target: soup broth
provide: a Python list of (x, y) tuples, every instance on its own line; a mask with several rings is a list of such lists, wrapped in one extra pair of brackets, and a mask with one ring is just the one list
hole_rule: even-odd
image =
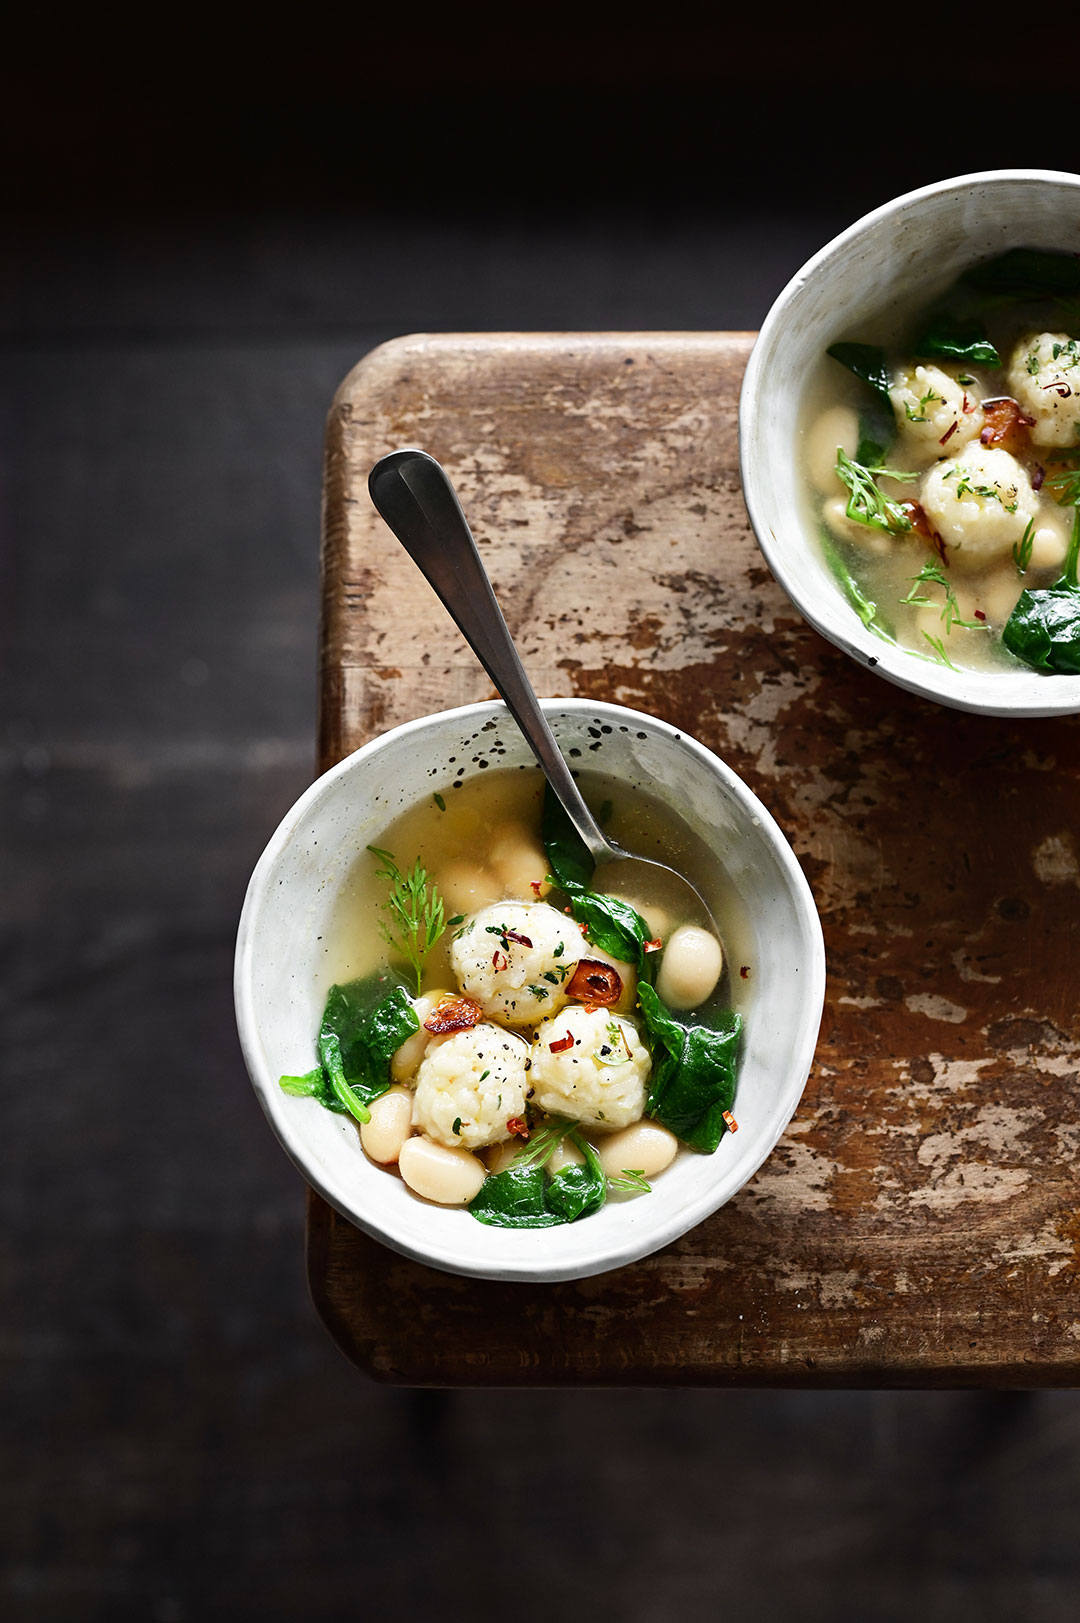
[[(808, 525), (855, 611), (868, 627), (922, 659), (979, 670), (1017, 669), (1020, 658), (1033, 665), (1009, 626), (1022, 594), (1048, 587), (1063, 575), (1078, 517), (1075, 471), (1080, 462), (1080, 295), (1036, 297), (981, 290), (977, 272), (928, 310), (832, 346), (807, 388), (799, 437)], [(1038, 274), (1047, 274), (1064, 255), (1032, 255)]]

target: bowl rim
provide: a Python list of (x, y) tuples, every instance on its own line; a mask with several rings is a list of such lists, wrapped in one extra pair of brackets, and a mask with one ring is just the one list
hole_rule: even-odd
[(494, 718), (513, 720), (503, 701), (481, 701), (412, 719), (376, 736), (315, 778), (281, 819), (255, 865), (246, 890), (236, 938), (233, 981), (236, 1024), (248, 1076), (275, 1135), (306, 1181), (346, 1220), (400, 1254), (441, 1271), (473, 1278), (546, 1283), (589, 1277), (633, 1263), (662, 1249), (709, 1216), (749, 1182), (777, 1145), (802, 1098), (814, 1059), (824, 1007), (826, 962), (822, 925), (812, 890), (784, 834), (770, 812), (733, 769), (691, 735), (656, 716), (608, 702), (577, 698), (544, 698), (540, 702), (545, 714), (586, 714), (646, 724), (693, 755), (722, 781), (757, 823), (777, 860), (808, 948), (802, 994), (807, 1013), (784, 1078), (779, 1079), (775, 1109), (770, 1117), (771, 1133), (764, 1134), (760, 1153), (732, 1187), (725, 1190), (723, 1177), (692, 1203), (685, 1204), (662, 1226), (642, 1234), (639, 1225), (628, 1225), (623, 1243), (560, 1264), (548, 1259), (500, 1262), (498, 1257), (463, 1264), (450, 1247), (425, 1248), (408, 1242), (351, 1208), (311, 1164), (303, 1150), (303, 1135), (293, 1129), (281, 1095), (263, 1062), (254, 1002), (255, 924), (276, 863), (309, 810), (341, 780), (358, 770), (390, 744), (422, 731), (433, 721), (467, 726)]
[[(744, 501), (756, 541), (773, 575), (789, 599), (816, 631), (862, 666), (903, 689), (955, 709), (988, 716), (1027, 717), (1066, 715), (1080, 712), (1080, 676), (1042, 674), (1034, 670), (1002, 673), (1003, 679), (1022, 684), (1025, 696), (1006, 700), (988, 685), (999, 681), (996, 673), (952, 671), (919, 660), (868, 632), (854, 613), (836, 614), (841, 598), (832, 588), (820, 596), (791, 584), (785, 564), (787, 548), (767, 522), (756, 487), (759, 468), (767, 461), (764, 446), (756, 443), (766, 368), (775, 333), (806, 286), (859, 239), (869, 236), (881, 222), (935, 197), (1016, 182), (1056, 185), (1080, 193), (1080, 173), (1032, 168), (1001, 168), (953, 176), (909, 190), (869, 211), (824, 244), (794, 274), (774, 300), (760, 328), (744, 374), (738, 409), (740, 478)], [(965, 691), (965, 679), (980, 678), (978, 694)]]

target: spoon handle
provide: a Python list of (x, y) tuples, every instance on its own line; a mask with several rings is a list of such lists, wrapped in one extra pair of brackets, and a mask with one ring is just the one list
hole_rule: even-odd
[(593, 857), (599, 862), (612, 857), (612, 847), (591, 815), (547, 723), (519, 657), (455, 491), (445, 471), (433, 457), (419, 449), (403, 449), (384, 456), (371, 469), (368, 484), (374, 506), (436, 592), (491, 679), (528, 742), (546, 778)]

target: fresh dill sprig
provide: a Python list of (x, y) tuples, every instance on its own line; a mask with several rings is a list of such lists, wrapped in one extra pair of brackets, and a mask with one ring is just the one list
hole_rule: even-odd
[(552, 1118), (546, 1125), (534, 1131), (528, 1141), (522, 1145), (510, 1164), (512, 1169), (523, 1169), (546, 1165), (557, 1146), (567, 1134), (575, 1130), (577, 1123), (559, 1118)]
[(946, 652), (941, 638), (932, 636), (929, 632), (923, 631), (922, 635), (934, 650), (937, 658), (949, 668), (955, 671), (956, 667), (952, 663)]
[(1024, 576), (1030, 563), (1032, 554), (1034, 537), (1034, 519), (1030, 519), (1019, 543), (1013, 543), (1012, 554), (1019, 574)]
[(1080, 468), (1065, 470), (1046, 476), (1042, 488), (1053, 493), (1058, 504), (1063, 506), (1072, 505), (1080, 506)]
[(383, 905), (391, 921), (380, 925), (380, 930), (386, 942), (409, 962), (416, 979), (416, 996), (420, 995), (423, 963), (442, 935), (446, 926), (444, 904), (439, 892), (418, 859), (408, 874), (402, 873), (393, 854), (370, 845), (367, 849), (384, 865), (376, 870), (377, 877), (385, 879), (391, 887), (388, 899)]
[(939, 565), (931, 561), (924, 564), (917, 577), (911, 577), (913, 584), (908, 594), (900, 600), (903, 605), (938, 607), (938, 603), (932, 598), (920, 593), (919, 588), (922, 583), (932, 583), (940, 585), (945, 591), (945, 603), (941, 610), (940, 618), (945, 622), (946, 633), (950, 633), (954, 626), (970, 629), (987, 629), (986, 622), (964, 620), (961, 616), (957, 599), (951, 584)]
[(651, 1185), (646, 1179), (642, 1170), (624, 1168), (620, 1177), (608, 1179), (608, 1186), (610, 1190), (620, 1193), (633, 1194), (644, 1194), (651, 1193)]
[(918, 479), (918, 474), (905, 472), (882, 466), (868, 466), (850, 458), (839, 446), (837, 451), (836, 472), (849, 491), (849, 499), (846, 509), (846, 516), (854, 521), (878, 528), (888, 534), (904, 533), (912, 528), (911, 521), (899, 505), (881, 492), (876, 482), (877, 476), (884, 476), (903, 481)]

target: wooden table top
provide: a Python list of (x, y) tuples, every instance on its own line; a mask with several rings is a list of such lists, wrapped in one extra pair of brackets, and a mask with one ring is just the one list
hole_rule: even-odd
[(957, 713), (912, 696), (863, 670), (807, 627), (769, 574), (747, 524), (737, 469), (737, 396), (753, 334), (415, 335), (376, 349), (346, 378), (330, 411), (326, 454), (320, 748), (322, 769), (382, 730), (417, 715), (493, 696), (488, 680), (425, 582), (369, 505), (365, 477), (378, 455), (407, 444), (428, 448), (453, 477), (529, 672), (541, 694), (610, 700), (659, 714), (709, 745), (743, 777), (784, 828), (814, 890), (824, 929), (830, 975), (819, 1045), (802, 1103), (773, 1156), (729, 1204), (659, 1254), (608, 1275), (545, 1287), (473, 1281), (417, 1266), (363, 1234), (310, 1194), (307, 1267), (315, 1306), (345, 1354), (373, 1377), (410, 1384), (1040, 1386), (1080, 1384), (1078, 1011), (1080, 718), (1009, 721)]

